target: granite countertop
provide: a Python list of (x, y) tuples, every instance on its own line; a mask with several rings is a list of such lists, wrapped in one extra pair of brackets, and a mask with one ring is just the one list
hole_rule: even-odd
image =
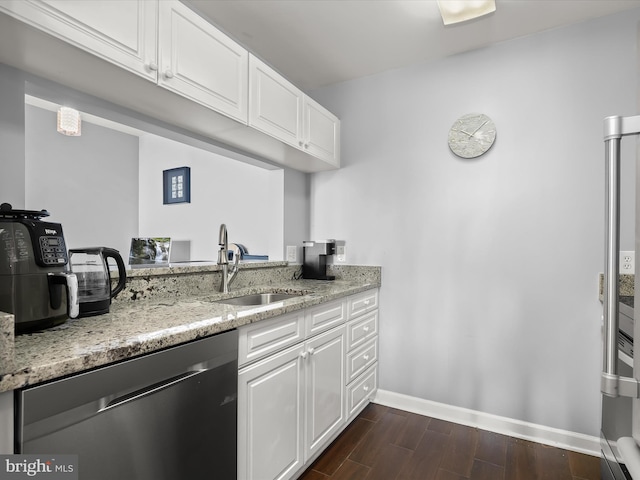
[[(16, 389), (61, 377), (200, 338), (268, 318), (309, 307), (321, 303), (378, 287), (380, 283), (380, 277), (372, 279), (353, 278), (330, 281), (302, 280), (281, 281), (267, 285), (239, 288), (226, 295), (214, 293), (208, 295), (185, 298), (160, 298), (138, 303), (114, 303), (109, 314), (70, 320), (60, 326), (34, 333), (15, 336), (14, 361), (7, 361), (0, 371), (0, 392)], [(265, 291), (287, 293), (302, 292), (301, 296), (264, 306), (238, 307), (214, 302), (218, 299)]]

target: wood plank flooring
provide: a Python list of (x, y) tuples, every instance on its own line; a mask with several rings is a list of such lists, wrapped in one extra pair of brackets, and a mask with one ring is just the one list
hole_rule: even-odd
[(600, 480), (600, 458), (539, 444), (411, 413), (371, 403), (309, 468), (299, 480), (461, 480), (465, 479), (482, 480)]

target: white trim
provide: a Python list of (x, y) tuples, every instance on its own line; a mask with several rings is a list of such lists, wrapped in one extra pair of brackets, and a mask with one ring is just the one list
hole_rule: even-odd
[(600, 456), (600, 438), (592, 436), (545, 426), (459, 407), (444, 404), (406, 395), (378, 389), (373, 402), (379, 404), (427, 416), (482, 429), (509, 436), (595, 456)]

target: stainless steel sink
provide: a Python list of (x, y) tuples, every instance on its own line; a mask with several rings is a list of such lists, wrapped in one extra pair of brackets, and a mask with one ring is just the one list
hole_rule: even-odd
[(252, 294), (220, 300), (215, 301), (218, 303), (240, 306), (254, 306), (265, 305), (301, 296), (304, 293), (264, 293), (260, 294)]

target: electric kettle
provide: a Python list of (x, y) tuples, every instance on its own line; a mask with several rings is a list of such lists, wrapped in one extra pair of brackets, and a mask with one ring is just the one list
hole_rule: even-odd
[[(126, 269), (122, 258), (117, 250), (105, 247), (91, 247), (93, 248), (69, 249), (69, 255), (72, 272), (77, 276), (78, 284), (79, 316), (83, 317), (108, 313), (112, 298), (124, 288), (126, 281)], [(109, 258), (115, 260), (118, 270), (118, 282), (115, 288), (111, 289), (111, 277), (107, 259)]]

